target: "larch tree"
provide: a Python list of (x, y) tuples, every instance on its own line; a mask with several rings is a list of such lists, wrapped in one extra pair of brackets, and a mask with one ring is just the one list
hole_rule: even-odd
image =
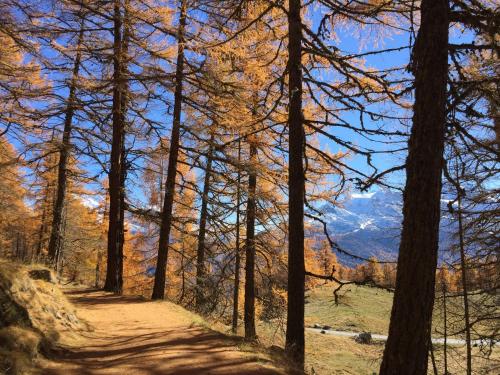
[[(280, 91), (273, 92), (270, 88), (275, 77), (275, 68), (282, 65), (284, 51), (275, 45), (273, 37), (263, 31), (270, 25), (276, 23), (276, 31), (281, 31), (281, 26), (274, 18), (274, 14), (264, 17), (270, 6), (264, 2), (256, 2), (251, 4), (244, 4), (235, 17), (229, 22), (220, 22), (218, 29), (228, 40), (209, 49), (209, 58), (206, 64), (210, 73), (208, 83), (215, 80), (218, 84), (214, 94), (209, 94), (211, 107), (217, 119), (217, 123), (221, 139), (228, 140), (218, 148), (218, 153), (237, 174), (237, 179), (226, 179), (225, 183), (231, 186), (233, 205), (237, 218), (233, 240), (238, 250), (240, 236), (245, 238), (245, 265), (245, 288), (243, 310), (246, 339), (253, 340), (256, 336), (255, 324), (256, 318), (256, 297), (260, 282), (256, 269), (261, 261), (256, 254), (269, 251), (259, 239), (258, 226), (263, 226), (267, 231), (266, 215), (275, 216), (273, 204), (279, 204), (269, 197), (271, 189), (269, 183), (273, 182), (283, 175), (280, 164), (273, 172), (273, 143), (278, 144), (279, 136), (268, 130), (272, 128), (274, 114), (270, 110), (274, 104), (271, 100), (279, 98)], [(238, 322), (239, 286), (233, 288), (233, 322)], [(235, 260), (235, 283), (239, 285), (239, 250)], [(217, 199), (213, 205), (215, 212), (221, 212), (225, 199)], [(246, 201), (246, 216), (238, 214), (242, 201)], [(240, 161), (236, 161), (236, 144), (241, 145)], [(216, 220), (211, 221), (222, 230), (228, 225)], [(245, 217), (246, 230), (240, 232), (241, 217)], [(242, 176), (249, 176), (248, 183), (242, 183)]]
[(81, 64), (82, 54), (82, 45), (84, 34), (84, 19), (82, 14), (79, 14), (80, 22), (80, 27), (75, 48), (75, 54), (72, 72), (69, 84), (69, 91), (65, 113), (64, 125), (59, 153), (56, 194), (55, 202), (52, 214), (52, 224), (48, 249), (48, 255), (50, 262), (55, 263), (57, 255), (60, 251), (62, 236), (63, 210), (66, 198), (67, 190), (67, 165), (71, 150), (71, 135), (76, 102), (77, 88), (77, 83)]
[(160, 230), (160, 236), (158, 244), (158, 253), (152, 299), (163, 299), (164, 295), (166, 278), (166, 268), (168, 261), (168, 251), (172, 218), (172, 212), (175, 193), (175, 183), (177, 171), (177, 164), (180, 140), (181, 115), (183, 95), (184, 63), (185, 32), (187, 17), (187, 0), (181, 0), (180, 5), (179, 26), (177, 38), (178, 52), (177, 58), (175, 79), (174, 110), (169, 153), (168, 168), (165, 186), (164, 200)]
[(110, 202), (109, 214), (107, 264), (106, 278), (104, 286), (104, 290), (116, 293), (121, 293), (123, 285), (122, 274), (121, 243), (123, 228), (123, 222), (121, 219), (121, 208), (122, 170), (124, 167), (123, 155), (125, 127), (123, 113), (124, 108), (122, 108), (124, 91), (123, 88), (123, 62), (122, 56), (123, 46), (123, 7), (120, 0), (115, 0), (113, 4), (113, 95), (112, 122), (112, 141), (109, 177), (109, 204)]
[[(232, 325), (232, 332), (236, 333), (238, 325), (239, 307), (239, 299), (240, 277), (240, 266), (241, 262), (240, 245), (240, 216), (241, 178), (241, 172), (239, 168), (237, 172), (236, 187), (236, 199), (235, 206), (236, 204), (235, 241), (235, 258), (234, 275), (233, 298)], [(238, 155), (237, 160), (238, 166), (241, 162), (241, 142), (239, 139), (238, 144)]]
[[(24, 202), (27, 192), (23, 185), (23, 176), (19, 167), (11, 162), (15, 157), (14, 149), (5, 139), (0, 139), (0, 172), (3, 177), (0, 182), (0, 245), (3, 256), (13, 255), (22, 259), (24, 254), (27, 254), (27, 249), (21, 248), (17, 245), (19, 237), (30, 238), (30, 229), (34, 231), (35, 220), (28, 208)], [(33, 245), (37, 246), (34, 240)], [(33, 228), (30, 228), (30, 223)]]
[(203, 183), (201, 199), (201, 204), (199, 222), (196, 267), (196, 306), (199, 311), (201, 311), (205, 302), (205, 293), (204, 280), (206, 276), (205, 253), (205, 243), (208, 209), (208, 200), (210, 187), (214, 147), (213, 144), (215, 138), (211, 135), (205, 166), (205, 173)]
[(448, 69), (448, 47), (449, 9), (448, 0), (429, 1), (423, 0), (420, 7), (421, 21), (417, 39), (412, 54), (411, 69), (415, 76), (415, 98), (413, 120), (406, 163), (406, 183), (404, 193), (402, 233), (398, 260), (395, 292), (388, 337), (380, 370), (380, 375), (397, 374), (423, 374), (427, 372), (437, 259), (440, 216), (441, 180), (444, 162), (443, 156), (445, 139), (446, 113), (446, 100)]
[(245, 293), (244, 314), (245, 336), (246, 340), (255, 340), (257, 336), (255, 322), (255, 258), (256, 254), (255, 239), (256, 202), (257, 173), (256, 168), (257, 146), (256, 148), (254, 137), (251, 137), (248, 142), (249, 144), (250, 168), (248, 175), (248, 188), (246, 208), (246, 226), (245, 249)]
[(304, 368), (305, 354), (304, 317), (305, 290), (304, 239), (304, 215), (305, 181), (303, 161), (305, 139), (303, 125), (302, 102), (302, 27), (301, 12), (302, 8), (300, 0), (290, 0), (288, 12), (289, 35), (288, 40), (288, 85), (289, 94), (288, 117), (289, 149), (289, 171), (288, 176), (289, 191), (288, 256), (288, 296), (286, 342), (286, 350), (291, 359), (300, 367)]

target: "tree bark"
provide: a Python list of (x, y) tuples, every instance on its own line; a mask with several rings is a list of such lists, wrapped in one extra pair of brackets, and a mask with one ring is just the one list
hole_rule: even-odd
[(22, 261), (22, 254), (20, 252), (20, 236), (19, 232), (16, 232), (16, 240), (15, 253), (15, 257), (20, 260)]
[(178, 299), (178, 304), (182, 304), (182, 303), (184, 299), (186, 289), (186, 285), (185, 264), (185, 252), (186, 254), (184, 243), (184, 236), (182, 235), (181, 241), (182, 245), (181, 254), (181, 258), (180, 256), (181, 262), (180, 266), (181, 272), (181, 293)]
[(468, 293), (467, 276), (467, 263), (465, 249), (464, 233), (462, 211), (461, 198), (462, 192), (458, 191), (458, 205), (457, 209), (459, 229), (459, 242), (461, 265), (462, 289), (464, 308), (464, 318), (466, 338), (466, 364), (467, 362), (466, 375), (472, 375), (472, 358), (471, 337)]
[(128, 168), (127, 157), (127, 152), (125, 144), (126, 138), (126, 116), (128, 104), (128, 97), (129, 87), (127, 79), (128, 75), (128, 52), (130, 37), (130, 21), (128, 9), (129, 5), (129, 0), (124, 0), (123, 30), (123, 36), (121, 56), (122, 72), (122, 80), (123, 80), (120, 106), (121, 120), (124, 130), (122, 133), (121, 150), (120, 186), (119, 191), (120, 195), (119, 234), (119, 239), (117, 253), (117, 279), (121, 289), (123, 288), (124, 249), (125, 237), (125, 198), (126, 192), (125, 188)]
[(184, 61), (184, 37), (186, 22), (187, 5), (185, 0), (181, 0), (181, 5), (178, 34), (178, 51), (176, 73), (176, 83), (174, 97), (174, 107), (173, 120), (167, 177), (165, 184), (165, 191), (164, 202), (161, 220), (157, 262), (152, 297), (152, 299), (163, 299), (165, 291), (166, 272), (166, 268), (168, 260), (168, 250), (172, 219), (173, 204), (175, 192), (175, 185), (180, 136), (180, 124), (182, 104), (183, 73)]
[(37, 250), (37, 255), (38, 261), (42, 255), (42, 251), (44, 243), (44, 238), (46, 230), (46, 219), (48, 208), (47, 209), (48, 204), (48, 200), (49, 182), (47, 182), (46, 187), (43, 203), (42, 213), (40, 225), (38, 233)]
[[(103, 243), (107, 237), (108, 233), (108, 229), (104, 227), (105, 222), (109, 224), (108, 210), (109, 196), (107, 191), (105, 197), (105, 201), (103, 205), (102, 226), (102, 230), (100, 238)], [(95, 288), (99, 288), (101, 284), (101, 269), (102, 265), (103, 255), (99, 247), (97, 249), (97, 256), (95, 272)]]
[[(122, 135), (122, 147), (121, 156), (122, 164), (120, 174), (119, 199), (120, 199), (118, 232), (119, 240), (117, 244), (117, 283), (120, 287), (120, 294), (123, 287), (123, 278), (124, 256), (125, 228), (125, 183), (127, 170), (126, 161), (125, 138), (125, 130)], [(122, 99), (122, 105), (125, 103)]]
[(301, 7), (301, 0), (290, 0), (288, 17), (289, 31), (288, 51), (289, 55), (288, 67), (289, 75), (289, 111), (288, 116), (289, 138), (289, 191), (288, 278), (288, 296), (286, 342), (285, 349), (289, 357), (299, 369), (303, 369), (305, 344), (304, 331), (304, 290), (305, 276), (304, 253), (304, 208), (305, 180), (303, 164), (303, 157), (305, 138), (303, 127), (302, 104), (302, 67), (301, 62), (302, 40)]
[(256, 340), (255, 315), (255, 253), (255, 229), (256, 207), (256, 180), (257, 182), (256, 162), (257, 148), (253, 141), (250, 141), (250, 165), (248, 185), (248, 194), (246, 211), (246, 236), (245, 251), (246, 255), (245, 272), (245, 286), (244, 309), (245, 340)]
[(438, 371), (436, 361), (435, 362), (434, 348), (432, 342), (432, 340), (429, 344), (430, 348), (431, 361), (433, 368), (433, 373), (434, 375), (438, 375)]
[(97, 249), (97, 254), (95, 272), (95, 282), (94, 286), (97, 290), (99, 288), (100, 284), (100, 275), (101, 269), (102, 255), (99, 249)]
[(76, 55), (75, 57), (67, 102), (62, 139), (59, 154), (57, 185), (56, 199), (52, 215), (52, 224), (48, 250), (49, 261), (54, 265), (56, 260), (56, 256), (60, 250), (62, 239), (62, 214), (66, 198), (67, 184), (67, 165), (70, 154), (71, 146), (71, 139), (72, 123), (75, 109), (76, 93), (76, 88), (81, 61), (81, 45), (83, 41), (84, 30), (82, 21), (80, 27), (76, 49)]
[(447, 289), (446, 280), (443, 279), (442, 285), (443, 313), (443, 321), (444, 332), (443, 334), (444, 336), (443, 355), (444, 375), (448, 375), (449, 374), (448, 369), (448, 357), (447, 350), (448, 346), (447, 341), (448, 337), (447, 318)]
[(197, 251), (196, 280), (196, 307), (199, 312), (202, 309), (205, 303), (205, 283), (204, 283), (206, 275), (205, 262), (205, 242), (208, 206), (208, 196), (210, 188), (210, 184), (212, 160), (212, 155), (213, 149), (212, 145), (213, 139), (212, 135), (210, 142), (210, 147), (208, 153), (206, 164), (203, 188), (199, 224)]
[[(54, 268), (56, 272), (60, 275), (63, 273), (64, 262), (63, 251), (64, 247), (62, 245), (58, 247), (57, 252), (55, 256)], [(67, 205), (64, 205), (63, 209), (62, 218), (62, 238), (66, 238), (65, 237), (67, 226), (67, 209), (68, 209)]]
[(415, 97), (413, 123), (409, 143), (409, 152), (406, 163), (406, 183), (404, 193), (403, 216), (403, 225), (399, 253), (396, 285), (388, 337), (380, 370), (380, 375), (413, 374), (427, 374), (430, 333), (434, 300), (440, 216), (441, 177), (443, 166), (443, 155), (445, 135), (448, 62), (447, 48), (448, 44), (449, 10), (448, 0), (422, 0), (421, 5), (421, 25), (413, 53), (412, 69), (415, 76)]
[(235, 250), (235, 271), (234, 269), (235, 276), (233, 294), (233, 303), (232, 326), (232, 331), (234, 335), (237, 331), (238, 322), (239, 298), (240, 270), (240, 197), (241, 171), (240, 167), (241, 159), (241, 142), (242, 141), (238, 140), (238, 172), (237, 181), (236, 204), (236, 227)]
[(122, 53), (122, 26), (121, 5), (120, 0), (114, 0), (114, 47), (113, 62), (114, 66), (113, 87), (113, 102), (112, 119), (113, 127), (111, 157), (111, 165), (109, 175), (109, 197), (110, 201), (109, 214), (107, 257), (107, 269), (104, 290), (116, 293), (122, 293), (122, 284), (120, 278), (122, 272), (120, 269), (121, 264), (120, 259), (120, 244), (122, 236), (121, 205), (121, 185), (123, 161), (122, 159), (123, 153), (124, 127), (122, 111), (123, 80)]

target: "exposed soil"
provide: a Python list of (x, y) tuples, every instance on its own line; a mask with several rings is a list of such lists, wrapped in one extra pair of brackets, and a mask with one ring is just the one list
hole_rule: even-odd
[(89, 374), (119, 374), (123, 375), (136, 374), (250, 374), (282, 374), (282, 372), (273, 368), (269, 362), (254, 353), (242, 351), (238, 346), (238, 340), (193, 324), (192, 317), (186, 315), (186, 311), (170, 303), (149, 301), (136, 297), (117, 296), (100, 291), (86, 290), (74, 290), (65, 292), (77, 309), (79, 317), (87, 321), (94, 330), (85, 333), (78, 344), (74, 343), (57, 354), (54, 359), (43, 364), (43, 373), (48, 375)]

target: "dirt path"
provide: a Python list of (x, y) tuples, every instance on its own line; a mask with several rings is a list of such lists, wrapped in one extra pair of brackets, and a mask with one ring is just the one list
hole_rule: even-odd
[(239, 350), (235, 340), (198, 326), (193, 326), (192, 319), (179, 307), (169, 303), (147, 301), (134, 297), (120, 297), (97, 291), (67, 291), (68, 296), (77, 308), (79, 317), (87, 321), (93, 328), (93, 332), (85, 333), (79, 344), (73, 344), (53, 361), (44, 364), (43, 373), (48, 375), (89, 374), (119, 374), (123, 375), (136, 374), (179, 374), (267, 374), (272, 375), (282, 373), (271, 368), (269, 364), (252, 353)]
[[(358, 336), (362, 332), (338, 331), (340, 330), (324, 329), (320, 328), (306, 327), (306, 331), (313, 332), (319, 334), (324, 334), (345, 337), (354, 337)], [(451, 338), (447, 338), (446, 342), (448, 346), (466, 346), (466, 341), (462, 339)], [(473, 346), (492, 346), (499, 345), (500, 343), (496, 342), (488, 342), (490, 341), (485, 339), (483, 340), (471, 340)], [(372, 338), (379, 341), (387, 341), (388, 336), (384, 335), (376, 334), (371, 334)], [(432, 343), (437, 344), (445, 344), (445, 338), (432, 338)]]

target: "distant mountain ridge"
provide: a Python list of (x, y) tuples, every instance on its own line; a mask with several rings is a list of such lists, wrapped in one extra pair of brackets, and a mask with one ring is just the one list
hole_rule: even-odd
[[(338, 245), (351, 253), (364, 257), (376, 256), (380, 260), (396, 260), (399, 247), (402, 218), (402, 194), (397, 191), (382, 189), (375, 192), (367, 193), (354, 193), (347, 197), (339, 206), (328, 205), (322, 206), (323, 218), (326, 222), (329, 233)], [(440, 247), (447, 246), (450, 240), (450, 227), (453, 227), (448, 216), (443, 214), (440, 236)], [(352, 265), (359, 261), (344, 255), (339, 255), (340, 260), (345, 264)], [(447, 201), (443, 200), (443, 209)]]

